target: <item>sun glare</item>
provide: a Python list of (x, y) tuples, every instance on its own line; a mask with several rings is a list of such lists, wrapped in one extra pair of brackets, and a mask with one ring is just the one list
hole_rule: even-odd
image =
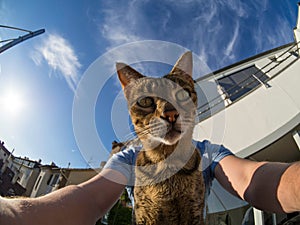
[(21, 93), (16, 91), (12, 89), (8, 89), (0, 95), (0, 104), (2, 113), (4, 111), (8, 113), (8, 116), (15, 116), (20, 114), (24, 108), (25, 104), (24, 99)]

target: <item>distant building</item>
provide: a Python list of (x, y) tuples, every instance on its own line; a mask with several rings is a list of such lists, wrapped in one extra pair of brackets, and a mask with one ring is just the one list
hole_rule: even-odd
[(100, 170), (90, 169), (92, 168), (86, 169), (59, 168), (54, 164), (50, 165), (44, 165), (40, 167), (41, 171), (36, 181), (33, 189), (31, 193), (31, 197), (37, 197), (51, 192), (66, 186), (79, 184), (86, 181), (91, 178), (95, 176)]
[(12, 152), (8, 151), (3, 142), (0, 142), (0, 196), (19, 196), (36, 197), (41, 196), (66, 186), (79, 184), (95, 176), (101, 169), (84, 169), (60, 168), (53, 163), (49, 165), (42, 165), (41, 160), (37, 161), (33, 161), (26, 157), (15, 157)]
[(17, 195), (20, 196), (24, 194), (26, 190), (24, 187), (23, 187), (17, 182), (18, 178), (17, 170), (16, 169), (13, 165), (13, 158), (12, 153), (8, 151), (4, 145), (4, 142), (1, 141), (0, 144), (0, 195), (3, 196), (13, 196)]
[(30, 197), (37, 197), (51, 192), (57, 189), (56, 186), (57, 183), (60, 175), (59, 173), (52, 171), (57, 168), (59, 168), (53, 163), (50, 164), (52, 165), (44, 165), (40, 166), (40, 172), (38, 178), (37, 178), (32, 191)]
[(13, 164), (16, 169), (15, 176), (16, 181), (24, 188), (26, 189), (25, 193), (22, 195), (26, 196), (30, 196), (33, 189), (33, 187), (40, 172), (41, 160), (37, 161), (30, 160), (29, 158), (25, 157), (26, 158), (17, 157), (13, 157)]

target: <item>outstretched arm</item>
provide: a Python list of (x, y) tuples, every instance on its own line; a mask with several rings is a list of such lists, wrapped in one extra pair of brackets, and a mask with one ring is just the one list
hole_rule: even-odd
[(300, 211), (300, 191), (299, 187), (300, 183), (300, 162), (291, 164), (285, 163), (261, 162), (256, 162), (245, 159), (242, 159), (235, 156), (228, 156), (221, 160), (215, 170), (215, 176), (225, 189), (239, 197), (247, 201), (256, 208), (271, 212), (291, 212)]
[(0, 198), (0, 225), (38, 225), (42, 224), (47, 225), (61, 224), (68, 225), (80, 225), (84, 224), (89, 225), (94, 225), (98, 219), (102, 217), (118, 199), (124, 188), (124, 185), (115, 183), (104, 177), (117, 176), (121, 183), (126, 183), (125, 177), (117, 172), (109, 170), (104, 170), (103, 172), (85, 183), (66, 187), (39, 198), (13, 199)]

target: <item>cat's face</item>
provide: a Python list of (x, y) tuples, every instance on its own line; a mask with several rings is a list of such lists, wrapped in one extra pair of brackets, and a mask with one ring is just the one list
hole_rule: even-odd
[(180, 58), (170, 73), (161, 78), (157, 78), (145, 77), (127, 65), (119, 63), (117, 65), (118, 75), (124, 91), (125, 96), (128, 102), (129, 112), (136, 132), (140, 140), (145, 144), (158, 144), (162, 143), (168, 145), (175, 145), (182, 137), (187, 136), (191, 137), (195, 119), (195, 113), (197, 98), (193, 81), (191, 77), (192, 65), (192, 58), (189, 51)]

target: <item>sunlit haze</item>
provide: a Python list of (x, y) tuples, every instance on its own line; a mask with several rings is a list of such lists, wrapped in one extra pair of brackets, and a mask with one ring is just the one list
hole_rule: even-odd
[(20, 91), (12, 88), (11, 88), (4, 90), (0, 97), (0, 105), (2, 113), (6, 114), (7, 119), (8, 118), (11, 117), (11, 119), (14, 119), (22, 113), (26, 106), (26, 100)]

